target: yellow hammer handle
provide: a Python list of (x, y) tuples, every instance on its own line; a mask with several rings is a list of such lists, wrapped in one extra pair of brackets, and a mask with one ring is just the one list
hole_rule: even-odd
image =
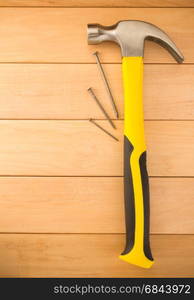
[(122, 63), (122, 67), (124, 87), (124, 100), (125, 106), (124, 110), (125, 114), (124, 121), (124, 183), (125, 205), (126, 231), (126, 247), (122, 254), (118, 257), (125, 261), (145, 268), (150, 268), (154, 262), (151, 254), (149, 238), (149, 189), (148, 176), (146, 166), (146, 147), (144, 135), (144, 124), (142, 99), (143, 77), (143, 61), (142, 57), (123, 57)]

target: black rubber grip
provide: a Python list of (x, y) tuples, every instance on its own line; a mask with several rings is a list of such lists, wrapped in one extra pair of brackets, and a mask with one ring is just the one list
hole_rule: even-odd
[(149, 258), (150, 260), (154, 260), (153, 259), (150, 246), (150, 200), (149, 185), (149, 181), (146, 164), (146, 152), (143, 152), (139, 160), (141, 176), (142, 185), (143, 189), (144, 209), (144, 252), (147, 258)]
[[(130, 142), (126, 136), (124, 136), (124, 189), (125, 211), (126, 235), (126, 245), (124, 250), (121, 255), (125, 255), (131, 251), (135, 243), (135, 234), (136, 228), (135, 211), (136, 210), (135, 203), (135, 197), (134, 192), (132, 170), (131, 171), (130, 161), (131, 155), (134, 149), (133, 145)], [(146, 152), (143, 152), (139, 159), (139, 165), (141, 176), (141, 186), (143, 194), (144, 222), (143, 250), (145, 255), (148, 259), (153, 260), (150, 247), (149, 231), (150, 229), (150, 216), (149, 193), (149, 184), (147, 171), (146, 164)]]

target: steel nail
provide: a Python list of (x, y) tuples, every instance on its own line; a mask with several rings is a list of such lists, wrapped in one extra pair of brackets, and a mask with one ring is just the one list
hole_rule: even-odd
[(118, 141), (119, 141), (118, 138), (117, 138), (105, 129), (102, 127), (92, 119), (90, 119), (88, 120), (104, 132), (115, 140)]
[(107, 79), (103, 68), (98, 55), (98, 52), (97, 51), (92, 54), (95, 56), (98, 67), (99, 67), (100, 73), (104, 82), (107, 92), (111, 101), (112, 106), (116, 117), (118, 120), (119, 116), (118, 109), (117, 109), (114, 98), (113, 97), (109, 84)]
[(116, 127), (106, 111), (105, 110), (104, 108), (97, 97), (96, 96), (92, 88), (90, 88), (92, 87), (88, 88), (88, 91), (89, 93), (98, 105), (101, 110), (111, 125), (115, 130), (116, 128)]

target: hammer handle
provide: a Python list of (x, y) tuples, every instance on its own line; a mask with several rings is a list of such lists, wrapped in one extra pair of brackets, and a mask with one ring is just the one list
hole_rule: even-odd
[(124, 186), (125, 208), (126, 230), (126, 248), (120, 256), (121, 259), (128, 262), (148, 269), (153, 264), (153, 260), (150, 248), (149, 235), (149, 189), (148, 176), (146, 166), (146, 147), (144, 135), (144, 123), (143, 112), (142, 95), (143, 73), (143, 61), (142, 57), (123, 57), (122, 65), (124, 88), (125, 117), (124, 126)]

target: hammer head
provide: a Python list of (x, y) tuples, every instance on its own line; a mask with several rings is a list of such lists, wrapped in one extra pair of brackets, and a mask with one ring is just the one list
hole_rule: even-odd
[(112, 41), (120, 45), (121, 49), (122, 56), (126, 57), (133, 56), (143, 56), (144, 52), (144, 43), (145, 39), (154, 41), (158, 43), (169, 51), (176, 61), (180, 63), (184, 60), (183, 56), (176, 46), (164, 31), (163, 31), (153, 24), (141, 21), (133, 20), (128, 20), (124, 21), (121, 21), (114, 25), (110, 26), (103, 26), (99, 24), (88, 24), (88, 44), (96, 44), (100, 43), (104, 41)]

